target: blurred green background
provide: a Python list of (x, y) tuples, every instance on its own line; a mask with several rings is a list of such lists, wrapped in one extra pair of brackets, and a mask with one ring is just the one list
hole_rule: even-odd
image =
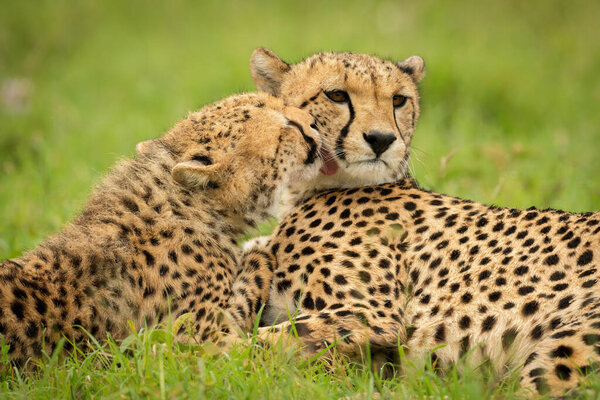
[(234, 92), (254, 89), (248, 71), (248, 59), (254, 47), (267, 46), (291, 63), (315, 52), (329, 50), (372, 53), (398, 60), (417, 54), (425, 57), (428, 73), (422, 84), (422, 115), (413, 143), (412, 170), (423, 186), (434, 190), (489, 203), (517, 207), (553, 207), (576, 211), (600, 209), (600, 119), (599, 112), (600, 92), (600, 1), (349, 1), (116, 1), (47, 1), (1, 1), (0, 22), (0, 259), (17, 255), (63, 225), (78, 211), (94, 184), (117, 158), (133, 154), (135, 142), (158, 136), (189, 111)]

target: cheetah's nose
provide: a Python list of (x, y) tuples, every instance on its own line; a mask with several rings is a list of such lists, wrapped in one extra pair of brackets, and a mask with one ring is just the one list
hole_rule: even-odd
[(367, 142), (377, 157), (378, 157), (387, 150), (396, 139), (396, 137), (394, 134), (384, 133), (377, 131), (372, 131), (368, 133), (363, 133), (364, 140)]

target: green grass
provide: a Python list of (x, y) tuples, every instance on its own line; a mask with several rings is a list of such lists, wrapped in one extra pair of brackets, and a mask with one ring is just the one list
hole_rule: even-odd
[[(315, 399), (346, 398), (350, 399), (435, 397), (444, 398), (511, 398), (519, 393), (517, 381), (512, 376), (498, 384), (485, 366), (466, 368), (459, 373), (454, 369), (442, 377), (433, 370), (430, 363), (420, 368), (408, 364), (403, 379), (382, 379), (379, 371), (368, 360), (360, 364), (342, 359), (334, 361), (333, 366), (314, 359), (298, 358), (296, 348), (282, 346), (266, 349), (256, 344), (237, 348), (228, 354), (214, 351), (214, 346), (185, 345), (174, 342), (175, 329), (170, 328), (143, 330), (118, 343), (110, 339), (103, 344), (93, 341), (85, 352), (76, 348), (72, 353), (58, 352), (44, 360), (30, 363), (28, 374), (11, 369), (2, 373), (0, 382), (3, 398), (19, 399), (76, 398), (170, 398), (287, 399), (308, 398)], [(1, 361), (6, 362), (9, 358), (3, 353)]]
[[(248, 70), (248, 58), (254, 47), (267, 46), (290, 62), (320, 50), (344, 50), (373, 53), (399, 60), (416, 53), (426, 58), (428, 73), (422, 84), (422, 117), (414, 138), (412, 170), (424, 187), (488, 203), (519, 207), (550, 207), (579, 211), (600, 209), (600, 163), (597, 158), (600, 147), (600, 42), (596, 24), (600, 17), (600, 3), (586, 0), (486, 1), (435, 2), (431, 1), (370, 2), (349, 0), (288, 2), (220, 1), (41, 1), (2, 2), (0, 16), (0, 86), (5, 93), (13, 81), (25, 91), (24, 109), (13, 98), (0, 101), (0, 258), (16, 256), (58, 229), (80, 209), (92, 187), (119, 157), (132, 155), (137, 141), (158, 136), (188, 111), (234, 92), (253, 89)], [(194, 351), (157, 345), (145, 339), (133, 353), (123, 353), (115, 346), (105, 351), (113, 359), (125, 357), (120, 367), (103, 361), (100, 350), (82, 360), (51, 361), (35, 375), (4, 374), (0, 397), (165, 397), (261, 397), (338, 398), (358, 392), (458, 398), (511, 397), (513, 389), (495, 385), (477, 373), (458, 379), (426, 372), (411, 372), (403, 379), (380, 383), (374, 374), (352, 365), (325, 374), (320, 366), (300, 362), (288, 354), (248, 354), (246, 349), (226, 357), (197, 356)], [(600, 392), (600, 379), (591, 378), (591, 397)]]

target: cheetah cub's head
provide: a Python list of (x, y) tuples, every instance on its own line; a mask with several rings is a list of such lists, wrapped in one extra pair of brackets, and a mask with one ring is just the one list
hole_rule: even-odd
[(323, 164), (319, 156), (321, 145), (321, 137), (315, 129), (314, 118), (306, 112), (294, 107), (285, 106), (282, 100), (264, 93), (253, 93), (232, 96), (191, 113), (160, 138), (139, 143), (136, 148), (139, 156), (153, 156), (160, 153), (166, 154), (172, 159), (171, 174), (175, 181), (193, 193), (198, 192), (218, 200), (221, 205), (246, 212), (260, 213), (264, 217), (271, 212), (268, 208), (278, 201), (277, 196), (283, 186), (292, 181), (303, 181), (315, 177)]
[(250, 63), (252, 77), (258, 89), (282, 98), (286, 104), (302, 108), (315, 117), (318, 128), (324, 138), (323, 154), (325, 163), (320, 175), (311, 183), (317, 188), (350, 187), (391, 182), (404, 178), (407, 174), (409, 147), (419, 114), (419, 95), (417, 84), (424, 74), (424, 63), (422, 57), (414, 56), (396, 63), (368, 55), (348, 53), (319, 53), (293, 65), (287, 64), (267, 49), (259, 48), (253, 52)]

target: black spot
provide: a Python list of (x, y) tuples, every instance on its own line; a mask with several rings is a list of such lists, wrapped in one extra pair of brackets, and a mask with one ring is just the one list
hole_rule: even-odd
[(159, 270), (159, 275), (161, 276), (165, 276), (169, 271), (169, 269), (167, 265), (161, 265), (160, 269)]
[(539, 304), (538, 302), (534, 300), (524, 304), (523, 308), (522, 309), (522, 313), (524, 316), (528, 316), (533, 314), (537, 312), (539, 308)]
[(519, 276), (521, 276), (528, 272), (529, 268), (526, 266), (520, 266), (514, 270), (514, 273)]
[(501, 296), (501, 292), (497, 291), (496, 291), (489, 294), (488, 297), (491, 302), (495, 302), (499, 300)]
[(538, 340), (542, 337), (543, 333), (543, 329), (541, 325), (539, 324), (538, 323), (532, 330), (530, 335), (532, 339), (537, 340)]
[(587, 334), (582, 336), (583, 340), (583, 342), (587, 345), (593, 345), (599, 342), (600, 340), (600, 335), (596, 334)]
[(27, 326), (25, 334), (30, 338), (35, 338), (37, 335), (39, 330), (37, 325), (36, 325), (32, 322)]
[(360, 280), (364, 283), (368, 283), (371, 281), (371, 277), (369, 273), (366, 271), (359, 271), (359, 276)]
[(560, 258), (556, 255), (555, 254), (548, 256), (544, 261), (546, 265), (555, 265), (558, 263), (559, 259)]
[(573, 353), (573, 349), (571, 347), (562, 345), (552, 351), (551, 356), (551, 357), (556, 358), (567, 358), (571, 357)]
[(459, 325), (460, 329), (464, 330), (469, 328), (471, 323), (471, 320), (469, 316), (463, 316), (459, 321)]
[(44, 315), (45, 314), (47, 310), (47, 306), (45, 302), (42, 300), (38, 298), (37, 297), (35, 308), (36, 306), (36, 310), (40, 315)]
[(130, 212), (135, 213), (139, 212), (139, 207), (136, 202), (132, 199), (125, 197), (124, 196), (121, 200), (122, 203)]
[(454, 250), (451, 252), (450, 259), (451, 261), (455, 261), (460, 255), (460, 251), (458, 250)]
[(593, 252), (590, 250), (586, 250), (585, 252), (581, 254), (577, 261), (577, 264), (580, 266), (586, 265), (592, 261), (593, 257)]
[(489, 316), (483, 321), (481, 331), (484, 332), (488, 331), (492, 329), (496, 322), (496, 317), (494, 316)]
[(518, 289), (518, 294), (523, 296), (533, 292), (535, 290), (534, 287), (530, 286), (523, 286)]
[(146, 262), (146, 263), (148, 266), (152, 266), (155, 264), (155, 260), (153, 255), (147, 251), (145, 249), (143, 252)]
[(321, 219), (316, 219), (312, 221), (309, 226), (312, 228), (314, 228), (320, 225), (322, 221)]
[(554, 285), (552, 288), (552, 290), (557, 291), (561, 291), (566, 289), (569, 285), (566, 283), (562, 283), (560, 284)]
[(407, 202), (404, 204), (404, 208), (409, 211), (412, 211), (416, 209), (416, 204), (413, 202)]
[(442, 324), (440, 324), (437, 328), (434, 335), (434, 339), (438, 342), (443, 342), (445, 339), (445, 326)]
[(307, 293), (302, 303), (303, 308), (307, 309), (308, 310), (313, 310), (315, 307), (315, 305), (310, 293)]
[(16, 301), (12, 303), (11, 304), (11, 310), (18, 320), (22, 320), (24, 316), (24, 307), (23, 303)]
[(567, 366), (563, 364), (557, 364), (555, 368), (555, 372), (557, 377), (561, 380), (566, 381), (570, 379), (571, 371), (571, 369)]
[(574, 330), (562, 330), (564, 331), (560, 331), (553, 334), (552, 337), (553, 338), (559, 339), (560, 338), (569, 337), (575, 335), (576, 331)]
[(317, 310), (320, 311), (326, 307), (326, 303), (325, 302), (322, 298), (318, 297), (317, 298), (315, 302), (315, 305)]
[(593, 286), (597, 283), (597, 281), (596, 279), (592, 279), (592, 280), (585, 281), (582, 285), (583, 288), (589, 288)]
[(555, 271), (550, 277), (550, 281), (554, 281), (563, 279), (566, 276), (565, 273), (559, 271)]
[(479, 281), (481, 281), (490, 277), (491, 275), (491, 271), (487, 270), (483, 270), (479, 275)]
[(558, 304), (558, 309), (564, 309), (570, 306), (570, 305), (573, 300), (573, 296), (569, 295), (561, 299)]
[(278, 282), (276, 286), (279, 293), (281, 293), (291, 288), (292, 284), (291, 280), (286, 279)]
[(255, 284), (260, 291), (263, 287), (263, 281), (262, 277), (261, 277), (257, 275), (257, 276), (254, 277)]
[(315, 253), (315, 250), (311, 247), (306, 247), (301, 250), (302, 255), (310, 255)]

